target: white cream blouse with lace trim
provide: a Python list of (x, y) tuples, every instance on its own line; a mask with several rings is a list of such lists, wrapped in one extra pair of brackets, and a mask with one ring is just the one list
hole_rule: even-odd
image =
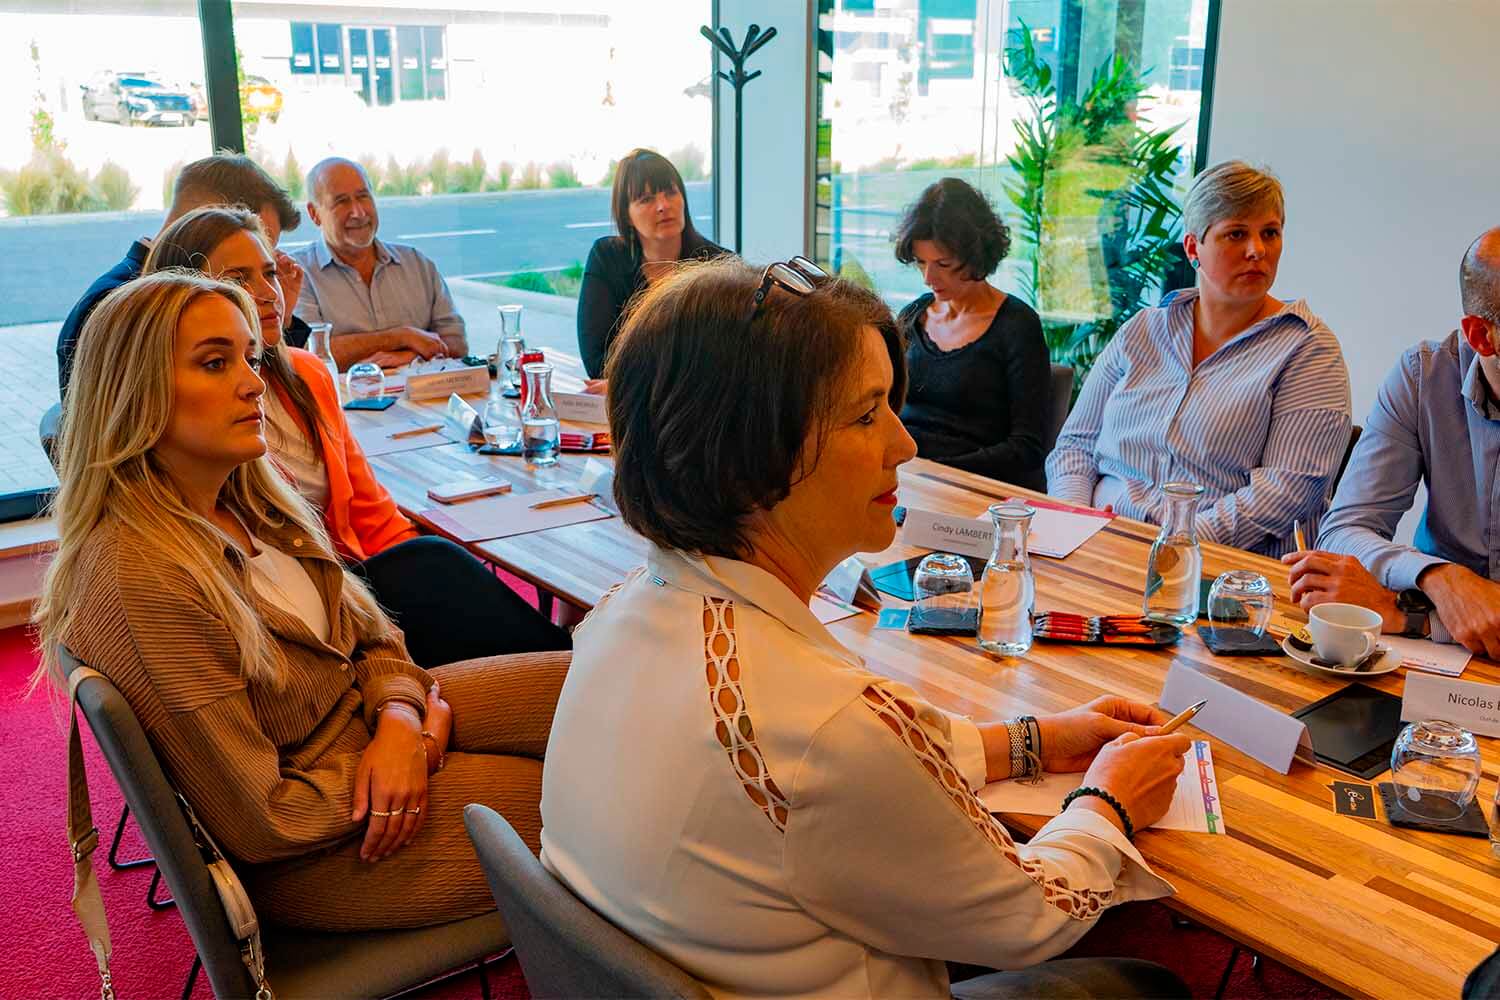
[(975, 724), (926, 704), (912, 690), (867, 671), (776, 578), (744, 562), (653, 549), (648, 565), (597, 607), (575, 634), (574, 656), (552, 728), (543, 780), (543, 862), (592, 907), (703, 982), (715, 996), (949, 996), (945, 959), (1014, 970), (1069, 948), (1109, 905), (1171, 893), (1119, 831), (1097, 814), (1073, 809), (1050, 822), (1026, 845), (1017, 845), (972, 794), (984, 781), (983, 747)]

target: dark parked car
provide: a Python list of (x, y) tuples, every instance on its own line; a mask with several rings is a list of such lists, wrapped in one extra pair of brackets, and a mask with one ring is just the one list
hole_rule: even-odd
[(110, 72), (99, 74), (81, 86), (83, 115), (87, 121), (106, 120), (127, 124), (190, 125), (195, 118), (189, 93), (162, 84), (143, 74)]

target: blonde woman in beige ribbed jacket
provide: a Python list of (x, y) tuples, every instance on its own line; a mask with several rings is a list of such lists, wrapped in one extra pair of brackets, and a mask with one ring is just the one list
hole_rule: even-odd
[(565, 653), (478, 660), (425, 671), (412, 663), (396, 630), (362, 584), (342, 569), (317, 516), (266, 458), (255, 308), (242, 289), (200, 276), (166, 272), (142, 278), (111, 294), (92, 315), (81, 337), (61, 437), (57, 518), (61, 539), (37, 612), (46, 672), (57, 682), (57, 643), (112, 680), (138, 715), (171, 780), (235, 863), (263, 918), (295, 926), (339, 930), (425, 925), (491, 910), (492, 899), (462, 825), (462, 806), (480, 800), (502, 811), (535, 849), (538, 844), (541, 761), (567, 660)]

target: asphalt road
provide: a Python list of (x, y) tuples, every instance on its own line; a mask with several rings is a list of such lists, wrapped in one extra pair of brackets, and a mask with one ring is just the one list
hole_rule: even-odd
[[(486, 194), (380, 199), (380, 234), (384, 239), (412, 243), (432, 258), (446, 277), (475, 277), (582, 264), (594, 239), (613, 233), (607, 189), (587, 188)], [(37, 217), (23, 220), (0, 220), (0, 326), (61, 320), (90, 283), (120, 260), (134, 239), (157, 232), (163, 215), (147, 212), (88, 216)], [(700, 231), (712, 233), (709, 181), (687, 184), (689, 203)], [(316, 229), (305, 218), (300, 228), (282, 235), (282, 248), (291, 248), (316, 238)]]

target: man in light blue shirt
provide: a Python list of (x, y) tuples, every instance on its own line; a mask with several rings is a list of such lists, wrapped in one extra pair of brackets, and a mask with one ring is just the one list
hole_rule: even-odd
[(377, 240), (379, 217), (367, 176), (359, 163), (336, 157), (321, 161), (307, 174), (308, 215), (321, 231), (322, 239), (294, 254), (306, 277), (294, 313), (309, 324), (324, 322), (333, 324), (332, 352), (340, 368), (368, 359), (386, 368), (397, 367), (415, 359), (467, 354), (465, 325), (435, 264), (413, 247)]
[[(1423, 342), (1407, 351), (1385, 380), (1318, 539), (1321, 551), (1290, 553), (1282, 559), (1291, 566), (1292, 596), (1304, 609), (1329, 601), (1359, 604), (1381, 612), (1385, 630), (1456, 642), (1476, 653), (1500, 660), (1500, 440), (1500, 229), (1483, 233), (1470, 247), (1459, 270), (1463, 315), (1459, 329), (1440, 342)], [(1411, 547), (1392, 542), (1397, 525), (1424, 481), (1429, 499)]]

